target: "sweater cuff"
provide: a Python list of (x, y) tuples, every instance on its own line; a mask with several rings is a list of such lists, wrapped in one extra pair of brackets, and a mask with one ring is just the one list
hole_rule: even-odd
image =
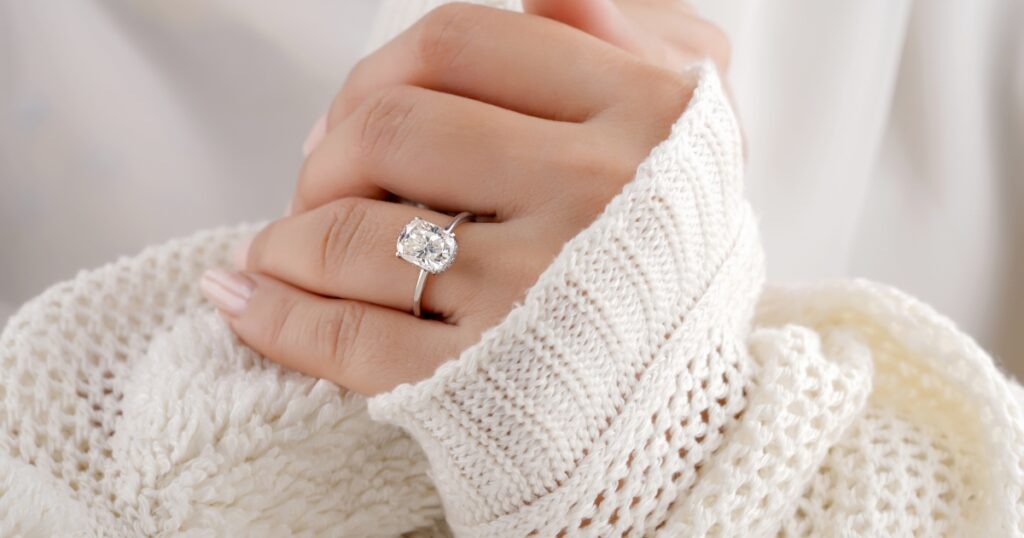
[[(589, 227), (573, 238), (503, 322), (483, 334), (481, 341), (438, 368), (431, 378), (369, 398), (370, 417), (405, 428), (425, 450), (451, 526), (459, 535), (552, 535), (572, 525), (622, 525), (623, 518), (614, 499), (624, 480), (643, 483), (626, 491), (642, 493), (647, 515), (667, 507), (655, 498), (686, 486), (677, 479), (698, 464), (726, 422), (742, 408), (746, 358), (742, 343), (762, 279), (761, 255), (750, 211), (742, 197), (740, 133), (712, 63), (706, 62), (693, 72), (699, 79), (690, 102), (667, 140), (658, 145), (639, 167), (635, 178)], [(658, 485), (656, 476), (671, 477), (674, 482)], [(702, 448), (686, 454), (683, 445)]]

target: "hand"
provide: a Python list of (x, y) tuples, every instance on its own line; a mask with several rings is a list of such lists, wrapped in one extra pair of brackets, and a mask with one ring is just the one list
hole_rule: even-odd
[[(272, 223), (255, 237), (242, 256), (243, 271), (212, 270), (205, 275), (201, 286), (242, 340), (274, 361), (368, 395), (426, 378), (440, 365), (479, 339), (481, 332), (501, 321), (569, 239), (589, 224), (633, 176), (636, 168), (655, 144), (664, 139), (687, 103), (695, 81), (674, 68), (722, 54), (719, 34), (708, 29), (693, 34), (716, 37), (689, 41), (684, 36), (657, 49), (652, 38), (629, 33), (634, 21), (616, 10), (615, 46), (550, 18), (455, 3), (433, 10), (413, 27), (362, 61), (353, 71), (329, 109), (324, 138), (306, 159), (299, 179), (292, 215)], [(408, 313), (418, 268), (394, 256), (397, 233), (415, 216), (443, 226), (451, 217), (441, 212), (469, 211), (487, 217), (486, 222), (469, 222), (457, 227), (458, 257), (449, 271), (428, 278), (422, 304), (434, 317), (422, 320)], [(683, 28), (710, 28), (687, 10), (678, 11)], [(615, 8), (603, 0), (578, 0), (567, 4)], [(425, 204), (429, 210), (388, 200), (393, 195)], [(564, 2), (532, 2), (533, 10)], [(610, 28), (581, 25), (599, 35)]]

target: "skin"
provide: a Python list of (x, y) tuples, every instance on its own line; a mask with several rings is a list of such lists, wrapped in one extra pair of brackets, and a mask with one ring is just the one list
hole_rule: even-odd
[[(524, 2), (527, 15), (459, 3), (438, 8), (357, 65), (330, 106), (323, 131), (302, 166), (289, 215), (270, 224), (241, 249), (237, 270), (206, 274), (202, 287), (242, 341), (274, 361), (369, 396), (429, 377), (440, 364), (455, 357), (504, 317), (559, 252), (563, 244), (589, 224), (633, 176), (637, 166), (668, 132), (689, 101), (695, 81), (682, 68), (710, 56), (723, 70), (730, 51), (723, 34), (684, 3), (665, 0), (537, 0)], [(396, 234), (415, 216), (443, 226), (462, 209), (484, 217), (456, 228), (460, 254), (449, 271), (428, 278), (422, 305), (433, 317), (422, 320), (409, 314), (418, 268), (394, 256)], [(432, 209), (394, 202), (396, 197), (417, 201)]]

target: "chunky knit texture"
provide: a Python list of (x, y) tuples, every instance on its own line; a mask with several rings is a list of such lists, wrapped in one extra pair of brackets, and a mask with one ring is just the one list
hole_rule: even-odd
[[(738, 129), (711, 64), (692, 73), (700, 80), (686, 112), (600, 217), (570, 242), (506, 319), (427, 379), (368, 399), (279, 367), (243, 347), (199, 296), (196, 281), (204, 268), (225, 263), (231, 245), (255, 227), (214, 230), (153, 248), (58, 285), (20, 309), (0, 336), (0, 535), (5, 536), (467, 536), (1024, 536), (1024, 396), (973, 342), (931, 309), (894, 290), (863, 281), (762, 289), (763, 267), (754, 218), (742, 195), (742, 165)], [(406, 0), (392, 8), (396, 26), (378, 25), (378, 36), (387, 36), (428, 5)]]

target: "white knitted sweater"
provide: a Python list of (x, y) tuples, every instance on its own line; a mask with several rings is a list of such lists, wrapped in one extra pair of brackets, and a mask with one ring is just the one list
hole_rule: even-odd
[[(508, 318), (426, 380), (366, 400), (323, 381), (284, 370), (242, 346), (198, 294), (197, 279), (203, 268), (226, 263), (227, 251), (251, 226), (207, 232), (162, 245), (59, 284), (23, 307), (0, 337), (0, 536), (443, 536), (450, 532), (460, 536), (1007, 536), (1024, 534), (1024, 397), (973, 341), (928, 307), (894, 290), (862, 281), (764, 290), (757, 227), (742, 193), (742, 161), (737, 126), (712, 67), (703, 66), (694, 97), (667, 140), (653, 150), (632, 181), (595, 222), (571, 241)], [(428, 3), (398, 0), (382, 6), (389, 17), (377, 27), (377, 42), (423, 13)]]

